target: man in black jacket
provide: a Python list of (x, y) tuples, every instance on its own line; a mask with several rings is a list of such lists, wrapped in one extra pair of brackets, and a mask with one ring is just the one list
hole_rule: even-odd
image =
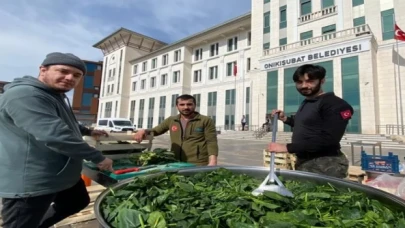
[(349, 162), (345, 154), (340, 151), (340, 141), (345, 132), (348, 122), (353, 114), (353, 109), (346, 101), (336, 96), (333, 92), (323, 93), (322, 86), (325, 81), (326, 70), (320, 66), (307, 64), (299, 67), (293, 75), (293, 79), (296, 84), (297, 90), (305, 97), (294, 117), (295, 118), (287, 117), (282, 110), (273, 110), (272, 115), (279, 113), (278, 119), (293, 128), (292, 142), (288, 144), (270, 143), (268, 147), (268, 151), (281, 152), (288, 152), (296, 155), (297, 161), (295, 169), (298, 170), (322, 174), (335, 177), (342, 178), (347, 177), (348, 166)]

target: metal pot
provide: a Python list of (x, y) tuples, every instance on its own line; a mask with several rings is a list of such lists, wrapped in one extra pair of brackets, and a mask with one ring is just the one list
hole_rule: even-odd
[[(391, 194), (359, 183), (312, 173), (288, 170), (277, 170), (276, 174), (284, 178), (284, 180), (309, 181), (320, 184), (325, 184), (329, 183), (337, 187), (348, 188), (366, 194), (369, 198), (378, 200), (379, 201), (394, 209), (405, 211), (405, 200)], [(207, 172), (215, 170), (221, 167), (225, 168), (236, 174), (245, 174), (257, 178), (265, 178), (269, 174), (269, 169), (265, 167), (234, 166), (222, 166), (210, 167), (204, 166), (206, 167), (196, 167), (179, 170), (179, 174), (187, 176), (202, 172)], [(103, 219), (100, 209), (101, 203), (110, 191), (107, 189), (99, 195), (95, 202), (94, 207), (95, 216), (101, 227), (108, 228), (112, 227)], [(122, 181), (111, 187), (112, 189), (116, 190), (122, 188), (133, 180), (128, 178), (128, 180)], [(146, 175), (143, 177), (151, 178), (155, 177), (164, 173), (165, 172), (155, 173), (155, 174)]]

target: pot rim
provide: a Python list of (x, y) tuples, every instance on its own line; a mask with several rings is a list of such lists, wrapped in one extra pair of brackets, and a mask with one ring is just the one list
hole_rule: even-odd
[[(309, 181), (330, 183), (338, 187), (342, 187), (361, 192), (367, 195), (368, 197), (382, 201), (386, 204), (392, 204), (391, 206), (399, 209), (400, 208), (405, 212), (405, 200), (397, 196), (370, 186), (347, 180), (314, 173), (292, 170), (283, 170), (277, 169), (275, 173), (279, 176), (286, 177), (289, 179), (304, 179)], [(166, 171), (142, 175), (142, 178), (153, 178), (169, 172), (175, 172), (186, 175), (202, 172), (207, 172), (216, 170), (220, 168), (224, 168), (237, 173), (245, 173), (242, 171), (247, 171), (247, 175), (254, 173), (258, 176), (263, 176), (263, 178), (268, 174), (269, 168), (260, 166), (222, 166), (211, 166), (195, 167), (183, 168), (178, 170)], [(133, 177), (117, 183), (105, 189), (96, 199), (94, 203), (94, 211), (96, 219), (101, 226), (105, 228), (112, 228), (105, 220), (100, 211), (100, 206), (106, 195), (110, 193), (110, 189), (117, 189), (133, 181)]]

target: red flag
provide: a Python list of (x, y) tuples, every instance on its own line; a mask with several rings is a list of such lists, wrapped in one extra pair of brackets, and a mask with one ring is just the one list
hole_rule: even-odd
[(405, 32), (400, 29), (396, 23), (395, 24), (395, 39), (398, 40), (405, 41)]
[(237, 65), (235, 62), (234, 64), (233, 73), (235, 77), (237, 74)]

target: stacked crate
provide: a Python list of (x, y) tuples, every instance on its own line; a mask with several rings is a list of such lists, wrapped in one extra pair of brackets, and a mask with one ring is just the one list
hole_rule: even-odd
[[(288, 153), (275, 153), (275, 159), (274, 163), (276, 168), (281, 169), (295, 170), (295, 167), (296, 159), (295, 155)], [(266, 150), (263, 150), (263, 160), (265, 168), (270, 166), (271, 158), (271, 153)]]

